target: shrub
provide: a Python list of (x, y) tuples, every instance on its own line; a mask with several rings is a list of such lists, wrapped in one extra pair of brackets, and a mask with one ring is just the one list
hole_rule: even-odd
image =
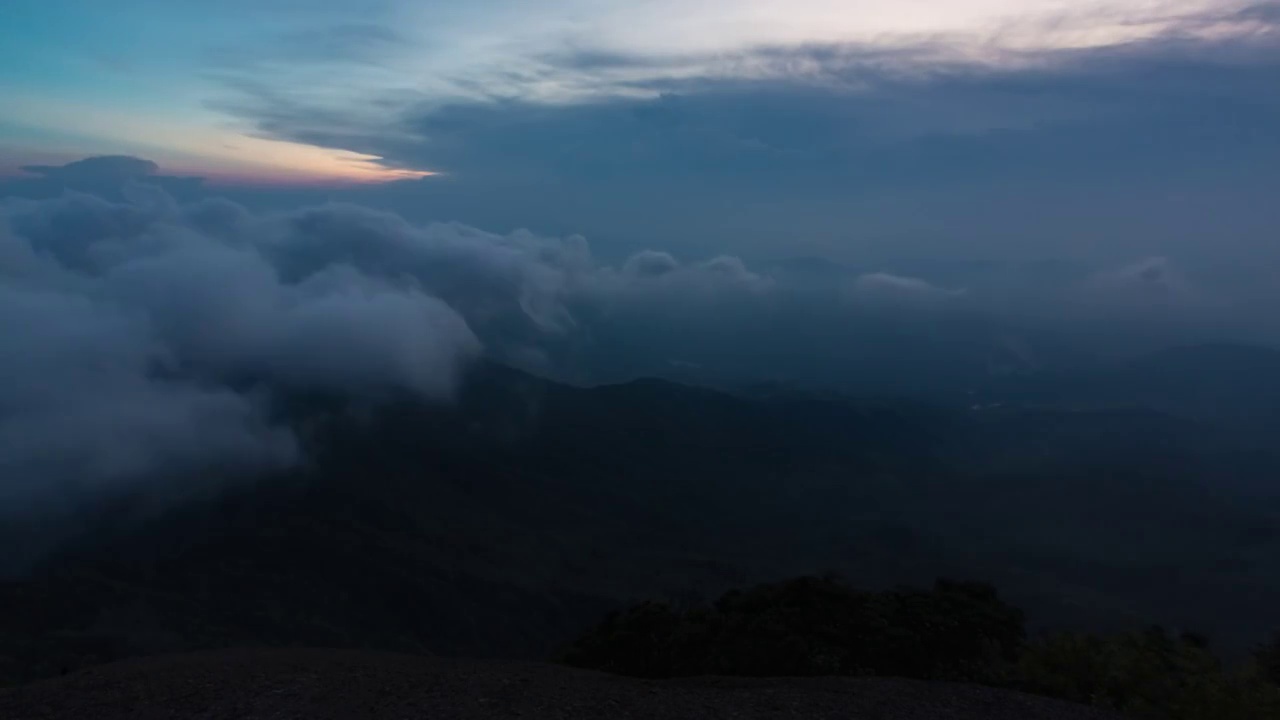
[(1280, 686), (1280, 632), (1276, 632), (1269, 641), (1259, 646), (1255, 651), (1254, 656), (1258, 671), (1263, 678), (1275, 685)]
[(1025, 636), (1021, 612), (1001, 602), (993, 589), (986, 585), (941, 581), (930, 591), (904, 589), (881, 593), (858, 592), (830, 578), (805, 578), (728, 593), (712, 606), (679, 613), (664, 605), (647, 603), (614, 615), (577, 641), (562, 657), (567, 664), (644, 677), (665, 677), (712, 674), (756, 676), (787, 676), (881, 674), (947, 679), (985, 679), (994, 667), (1014, 661)]
[(1280, 717), (1280, 691), (1250, 668), (1227, 672), (1202, 639), (1194, 636), (1173, 637), (1158, 627), (1144, 632), (1105, 637), (1061, 633), (1028, 645), (1019, 662), (1014, 686), (1027, 691), (1120, 711), (1133, 717), (1166, 720), (1274, 720)]
[(1103, 637), (1078, 634), (1056, 634), (1027, 642), (1022, 612), (1002, 602), (989, 585), (939, 580), (931, 590), (903, 589), (874, 593), (857, 591), (830, 577), (808, 577), (728, 593), (711, 606), (678, 611), (661, 603), (645, 603), (614, 615), (575, 642), (561, 657), (566, 664), (628, 675), (655, 678), (703, 675), (773, 676), (876, 675), (979, 682), (1099, 706), (1149, 720), (1280, 720), (1280, 636), (1258, 649), (1254, 665), (1228, 672), (1213, 654), (1206, 639), (1193, 633), (1174, 636), (1157, 626), (1142, 632)]

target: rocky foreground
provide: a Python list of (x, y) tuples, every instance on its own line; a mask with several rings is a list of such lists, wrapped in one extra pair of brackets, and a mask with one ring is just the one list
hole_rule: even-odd
[(637, 680), (549, 665), (478, 662), (357, 651), (273, 650), (265, 651), (224, 651), (134, 660), (89, 668), (62, 677), (0, 691), (0, 717), (7, 720), (220, 719), (270, 720), (389, 719), (555, 718), (561, 720), (651, 718), (786, 718), (860, 720), (1116, 720), (1111, 714), (1035, 696), (976, 686), (891, 679), (772, 679), (706, 678), (670, 681)]

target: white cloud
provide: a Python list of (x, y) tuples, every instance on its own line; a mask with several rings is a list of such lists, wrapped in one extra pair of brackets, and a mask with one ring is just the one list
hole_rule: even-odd
[[(960, 60), (1002, 64), (1028, 61), (1026, 54), (1121, 45), (1171, 34), (1219, 38), (1258, 33), (1260, 22), (1235, 15), (1257, 3), (1246, 0), (1094, 0), (1082, 4), (1051, 0), (655, 0), (644, 2), (561, 0), (535, 5), (497, 0), (482, 0), (462, 9), (446, 4), (398, 3), (390, 12), (406, 41), (389, 49), (381, 64), (389, 70), (383, 81), (395, 85), (397, 73), (414, 73), (417, 87), (430, 96), (516, 97), (556, 102), (614, 93), (631, 94), (646, 83), (674, 79), (758, 76), (764, 67), (744, 60), (760, 48), (794, 48), (826, 44), (848, 45), (864, 51), (933, 48), (915, 59), (940, 67)], [(588, 71), (541, 61), (569, 48), (599, 57), (631, 58), (631, 62), (599, 64)], [(793, 64), (782, 70), (789, 74), (804, 74), (807, 68)], [(359, 77), (368, 85), (368, 71), (362, 66)], [(422, 81), (423, 68), (432, 72)]]
[(846, 298), (852, 302), (873, 305), (884, 305), (904, 308), (933, 306), (962, 297), (966, 294), (964, 290), (950, 290), (938, 287), (921, 279), (880, 272), (862, 275), (854, 279), (846, 291)]
[[(286, 277), (261, 245), (267, 220), (240, 212), (203, 214), (204, 228), (170, 203), (118, 204), (75, 194), (47, 202), (0, 201), (0, 334), (6, 338), (0, 358), (0, 495), (38, 498), (62, 494), (67, 483), (82, 490), (100, 490), (167, 471), (179, 473), (230, 467), (277, 467), (297, 458), (296, 440), (288, 428), (270, 423), (263, 403), (232, 385), (231, 380), (256, 379), (277, 387), (305, 387), (364, 394), (401, 389), (434, 401), (449, 398), (465, 360), (479, 352), (480, 344), (458, 312), (412, 283), (365, 273), (332, 256), (303, 273)], [(230, 234), (213, 232), (220, 219), (242, 225)]]
[(672, 0), (643, 3), (618, 3), (594, 16), (583, 31), (604, 45), (639, 52), (691, 53), (732, 51), (754, 46), (836, 42), (850, 42), (891, 45), (930, 36), (961, 36), (1037, 49), (1122, 42), (1185, 17), (1248, 4), (1229, 0), (1106, 0), (1069, 4), (1056, 0), (796, 0), (698, 0), (678, 3)]
[(502, 236), (455, 224), (411, 225), (398, 216), (352, 205), (330, 205), (259, 215), (218, 199), (180, 207), (157, 188), (130, 185), (129, 201), (113, 202), (75, 192), (47, 201), (0, 200), (0, 332), (7, 340), (0, 352), (0, 494), (33, 498), (57, 495), (67, 482), (85, 488), (107, 489), (168, 471), (178, 475), (225, 467), (270, 468), (297, 460), (298, 447), (290, 428), (269, 421), (269, 397), (244, 390), (319, 389), (365, 397), (411, 392), (429, 401), (447, 401), (459, 384), (466, 363), (484, 350), (499, 360), (556, 373), (558, 359), (547, 354), (590, 334), (578, 318), (618, 310), (656, 317), (672, 311), (706, 320), (772, 289), (772, 282), (731, 256), (685, 265), (662, 253), (644, 253), (617, 269), (596, 264), (582, 237), (546, 238), (524, 231)]
[(134, 482), (163, 470), (281, 466), (296, 459), (295, 440), (287, 430), (271, 426), (251, 399), (227, 389), (186, 379), (165, 377), (173, 359), (157, 340), (144, 314), (77, 293), (18, 286), (0, 282), (0, 331), (6, 339), (0, 354), (0, 507), (21, 508), (24, 503), (91, 495), (120, 482)]

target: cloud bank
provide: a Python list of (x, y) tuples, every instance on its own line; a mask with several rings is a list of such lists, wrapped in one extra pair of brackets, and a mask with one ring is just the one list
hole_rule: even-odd
[(158, 193), (156, 203), (116, 203), (74, 192), (49, 201), (4, 200), (0, 205), (0, 331), (7, 340), (0, 354), (0, 492), (7, 500), (79, 490), (110, 489), (114, 483), (135, 482), (161, 472), (201, 472), (229, 468), (270, 469), (298, 460), (297, 440), (290, 429), (271, 424), (266, 399), (244, 388), (246, 379), (274, 387), (316, 388), (356, 394), (407, 391), (435, 401), (450, 396), (464, 361), (480, 352), (479, 342), (458, 312), (408, 279), (367, 271), (338, 254), (312, 260), (291, 252), (299, 233), (307, 233), (308, 217), (277, 220), (254, 218), (237, 206), (213, 201), (179, 208)]
[(277, 212), (252, 212), (234, 202), (213, 198), (182, 204), (139, 178), (155, 174), (152, 164), (107, 157), (40, 171), (71, 186), (88, 175), (99, 183), (108, 169), (119, 201), (71, 190), (50, 199), (0, 199), (0, 332), (7, 340), (0, 356), (0, 494), (7, 504), (48, 501), (65, 495), (107, 493), (158, 476), (279, 469), (300, 461), (300, 443), (292, 428), (272, 420), (273, 393), (282, 390), (322, 390), (371, 400), (410, 393), (432, 403), (449, 401), (468, 362), (482, 355), (551, 372), (549, 350), (567, 351), (589, 331), (578, 317), (605, 317), (642, 305), (705, 301), (720, 293), (761, 293), (769, 283), (730, 256), (688, 265), (656, 252), (635, 257), (619, 270), (597, 265), (582, 237), (546, 238), (522, 231), (502, 236), (455, 224), (414, 225), (393, 214), (341, 202)]
[(346, 202), (257, 211), (219, 197), (180, 202), (144, 179), (160, 175), (144, 161), (113, 159), (45, 170), (46, 177), (79, 180), (87, 167), (134, 168), (144, 173), (111, 173), (114, 200), (73, 190), (40, 199), (0, 198), (0, 400), (0, 498), (8, 505), (43, 502), (77, 492), (107, 493), (161, 476), (182, 477), (286, 468), (302, 460), (298, 434), (271, 413), (280, 390), (320, 390), (368, 400), (411, 394), (430, 402), (448, 402), (471, 360), (484, 356), (571, 382), (596, 383), (665, 374), (696, 382), (727, 384), (766, 380), (862, 392), (951, 391), (977, 381), (1012, 342), (1050, 363), (1058, 347), (1093, 356), (1203, 339), (1280, 340), (1272, 312), (1278, 293), (1227, 282), (1163, 256), (1137, 257), (1119, 263), (987, 265), (960, 277), (923, 266), (847, 266), (824, 260), (753, 266), (735, 255), (688, 261), (660, 246), (606, 263), (581, 236), (549, 237), (522, 230), (502, 235), (455, 223), (413, 223), (394, 213)]

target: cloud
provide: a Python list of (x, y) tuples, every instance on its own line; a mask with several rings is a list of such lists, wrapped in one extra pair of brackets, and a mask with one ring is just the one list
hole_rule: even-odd
[(705, 256), (728, 250), (758, 262), (780, 260), (791, 252), (888, 267), (906, 259), (1122, 262), (1133, 257), (1163, 255), (1194, 264), (1207, 255), (1203, 235), (1211, 232), (1242, 265), (1278, 259), (1268, 231), (1280, 218), (1262, 196), (1280, 180), (1280, 59), (1274, 30), (1220, 41), (1205, 37), (1204, 28), (1229, 19), (1186, 20), (1181, 30), (1117, 46), (1031, 53), (1010, 64), (914, 61), (919, 50), (839, 44), (744, 49), (733, 62), (749, 69), (720, 72), (691, 59), (686, 73), (668, 71), (672, 57), (577, 48), (541, 60), (590, 84), (653, 61), (663, 76), (644, 71), (623, 82), (627, 92), (596, 93), (556, 103), (515, 93), (474, 98), (399, 91), (348, 107), (316, 106), (300, 98), (268, 93), (240, 98), (233, 111), (271, 136), (376, 155), (392, 166), (441, 170), (443, 178), (366, 193), (367, 201), (430, 219), (448, 218), (483, 227), (530, 227), (557, 234), (578, 232), (634, 251), (655, 246), (680, 254)]
[[(44, 200), (0, 199), (0, 330), (8, 338), (0, 369), (11, 368), (0, 380), (0, 461), (7, 469), (1, 492), (35, 502), (59, 496), (69, 483), (97, 493), (132, 486), (158, 475), (275, 468), (299, 460), (300, 442), (290, 427), (271, 421), (272, 394), (285, 389), (320, 389), (374, 400), (409, 392), (434, 403), (450, 399), (468, 362), (483, 352), (502, 361), (572, 375), (574, 352), (594, 331), (582, 323), (630, 313), (656, 318), (678, 311), (706, 318), (744, 296), (766, 293), (771, 282), (731, 256), (685, 265), (659, 253), (639, 255), (616, 269), (596, 262), (583, 237), (547, 238), (520, 230), (503, 236), (456, 224), (413, 224), (392, 213), (342, 203), (260, 213), (220, 198), (183, 204), (126, 174), (117, 176), (129, 192), (119, 202), (72, 191)], [(65, 177), (81, 171), (75, 168), (46, 174)]]
[(667, 294), (684, 291), (714, 293), (730, 292), (761, 293), (774, 288), (772, 278), (755, 273), (738, 257), (723, 255), (692, 264), (683, 264), (667, 252), (648, 250), (631, 255), (623, 264), (620, 273), (607, 268), (596, 281), (611, 292), (627, 291), (642, 292), (660, 292)]
[(1106, 270), (1095, 277), (1093, 283), (1094, 289), (1136, 293), (1142, 297), (1161, 298), (1185, 297), (1189, 290), (1187, 282), (1181, 273), (1167, 257), (1152, 257), (1118, 268)]
[[(323, 69), (338, 92), (327, 92), (329, 108), (363, 104), (349, 101), (386, 89), (416, 86), (431, 103), (504, 99), (539, 104), (595, 102), (606, 98), (649, 97), (687, 81), (768, 79), (778, 81), (844, 80), (850, 68), (931, 72), (968, 63), (1000, 68), (1052, 62), (1055, 55), (1076, 50), (1116, 49), (1142, 43), (1249, 42), (1270, 30), (1273, 4), (1225, 0), (1103, 1), (1082, 9), (1067, 9), (1052, 0), (971, 3), (927, 2), (906, 10), (898, 3), (870, 0), (836, 8), (829, 0), (801, 0), (797, 2), (705, 0), (680, 3), (669, 0), (641, 3), (602, 2), (569, 10), (556, 1), (537, 11), (501, 1), (474, 3), (466, 9), (417, 5), (390, 12), (366, 11), (306, 31), (303, 43), (291, 34), (236, 52), (237, 57), (267, 56), (269, 63), (250, 63), (240, 71), (297, 97), (299, 76)], [(372, 60), (388, 69), (384, 76), (367, 72)], [(331, 46), (333, 51), (319, 56), (310, 49)]]
[(0, 288), (0, 326), (7, 340), (0, 354), (0, 478), (0, 499), (9, 511), (29, 509), (30, 503), (71, 502), (95, 496), (121, 482), (135, 483), (167, 470), (256, 469), (282, 466), (296, 459), (296, 441), (288, 431), (270, 425), (252, 399), (213, 385), (167, 378), (155, 371), (167, 361), (144, 317), (75, 293), (15, 284), (7, 280)]
[(649, 250), (638, 253), (627, 260), (623, 267), (623, 274), (629, 277), (646, 279), (663, 277), (677, 271), (680, 266), (678, 261), (669, 253)]
[(1222, 300), (1213, 298), (1197, 287), (1175, 263), (1164, 257), (1151, 257), (1116, 267), (1104, 269), (1095, 274), (1084, 283), (1076, 297), (1077, 301), (1084, 307), (1095, 308), (1107, 313), (1145, 314), (1162, 319), (1196, 314), (1211, 310), (1213, 305)]
[(902, 308), (932, 307), (965, 296), (965, 290), (949, 290), (937, 287), (924, 280), (881, 272), (862, 275), (856, 278), (848, 289), (847, 298), (856, 303), (880, 304)]
[(118, 185), (143, 179), (158, 173), (159, 167), (154, 162), (130, 156), (97, 156), (76, 161), (60, 166), (27, 165), (21, 168), (23, 171), (60, 181), (69, 185), (80, 183), (96, 184), (101, 183)]
[(660, 333), (647, 339), (657, 352), (669, 351), (668, 340), (659, 336), (667, 329), (674, 335), (685, 334), (695, 336), (714, 328), (721, 331), (754, 317), (759, 320), (772, 313), (779, 289), (774, 278), (754, 272), (738, 257), (717, 256), (704, 261), (683, 264), (668, 253), (650, 250), (637, 253), (626, 260), (619, 270), (609, 266), (597, 267), (589, 274), (580, 277), (569, 300), (572, 309), (589, 331)]
[(1239, 19), (1259, 21), (1272, 26), (1280, 25), (1280, 3), (1274, 2), (1261, 2), (1248, 6), (1238, 11), (1237, 18)]
[(305, 388), (376, 397), (391, 392), (410, 392), (435, 402), (450, 398), (465, 362), (480, 352), (480, 343), (457, 311), (412, 281), (361, 270), (338, 254), (285, 268), (287, 242), (294, 241), (288, 222), (257, 216), (223, 202), (196, 205), (113, 203), (90, 195), (70, 194), (52, 201), (0, 200), (0, 330), (8, 340), (0, 357), (0, 436), (1, 494), (39, 503), (77, 489), (90, 493), (144, 482), (160, 473), (200, 473), (229, 468), (271, 469), (297, 460), (299, 447), (291, 429), (269, 421), (269, 401), (243, 389), (245, 380), (273, 389)]
[(71, 191), (44, 200), (0, 199), (0, 330), (9, 340), (0, 351), (0, 494), (30, 502), (66, 495), (70, 486), (105, 492), (155, 478), (212, 475), (231, 470), (278, 468), (299, 461), (302, 443), (292, 428), (271, 418), (275, 392), (288, 389), (318, 389), (372, 400), (409, 393), (432, 403), (449, 400), (470, 360), (480, 355), (573, 382), (600, 383), (678, 370), (683, 378), (713, 383), (766, 379), (854, 391), (917, 392), (975, 381), (1014, 343), (1049, 364), (1063, 344), (1084, 355), (1204, 339), (1280, 340), (1273, 316), (1276, 283), (1243, 283), (1238, 273), (1214, 273), (1161, 254), (1116, 262), (1002, 263), (839, 263), (816, 258), (765, 270), (736, 256), (712, 254), (705, 260), (685, 260), (665, 249), (649, 249), (605, 261), (579, 236), (550, 237), (523, 230), (494, 234), (459, 223), (414, 223), (399, 214), (347, 202), (258, 211), (222, 198), (181, 203), (157, 188), (128, 179), (119, 201)]
[[(907, 133), (987, 130), (1073, 117), (1096, 113), (1100, 104), (1124, 101), (1124, 109), (1140, 109), (1153, 99), (1180, 100), (1179, 95), (1203, 96), (1203, 73), (1217, 74), (1228, 83), (1218, 93), (1236, 97), (1242, 91), (1275, 98), (1275, 90), (1266, 91), (1277, 58), (1276, 3), (1210, 8), (1145, 7), (1145, 13), (1114, 11), (1085, 18), (1051, 17), (1045, 24), (1070, 33), (1084, 27), (1100, 38), (1097, 25), (1129, 28), (1150, 25), (1157, 30), (1097, 44), (1082, 42), (997, 53), (1000, 62), (987, 62), (945, 35), (915, 34), (884, 43), (816, 36), (799, 41), (767, 41), (711, 51), (692, 49), (679, 52), (563, 41), (514, 63), (501, 63), (501, 77), (460, 81), (477, 92), (442, 93), (428, 89), (416, 92), (374, 90), (361, 101), (317, 105), (262, 78), (236, 88), (250, 92), (228, 108), (262, 124), (264, 130), (287, 138), (370, 143), (370, 147), (345, 147), (405, 161), (411, 145), (431, 167), (464, 172), (449, 154), (462, 132), (534, 131), (541, 126), (609, 119), (624, 125), (596, 127), (619, 139), (656, 128), (653, 122), (636, 122), (637, 108), (656, 107), (643, 118), (671, 128), (696, 124), (738, 136), (762, 125), (755, 115), (770, 109), (768, 101), (791, 100), (785, 112), (777, 107), (765, 121), (813, 123), (815, 114), (835, 114), (817, 137), (786, 133), (789, 142), (831, 142), (833, 134), (855, 140), (868, 129), (862, 120), (871, 119), (874, 131), (902, 130), (897, 123), (908, 118)], [(379, 145), (377, 134), (360, 137), (368, 105), (396, 112), (402, 133)], [(558, 86), (571, 94), (553, 99), (539, 94), (546, 86)], [(989, 50), (1017, 34), (985, 40)], [(732, 103), (720, 116), (713, 116), (719, 100)], [(943, 105), (951, 114), (928, 113), (929, 105)], [(732, 18), (734, 11), (717, 6), (716, 13)], [(1114, 91), (1120, 86), (1136, 94), (1128, 98)], [(571, 155), (569, 148), (544, 148)], [(378, 125), (387, 129), (385, 111)]]
[(120, 200), (130, 193), (147, 192), (146, 187), (162, 188), (169, 196), (190, 199), (200, 193), (204, 180), (200, 177), (181, 177), (161, 174), (156, 162), (126, 155), (104, 155), (90, 157), (58, 166), (40, 165), (27, 165), (19, 168), (31, 177), (0, 185), (0, 194), (20, 194), (30, 196), (50, 196), (59, 194), (68, 188)]

